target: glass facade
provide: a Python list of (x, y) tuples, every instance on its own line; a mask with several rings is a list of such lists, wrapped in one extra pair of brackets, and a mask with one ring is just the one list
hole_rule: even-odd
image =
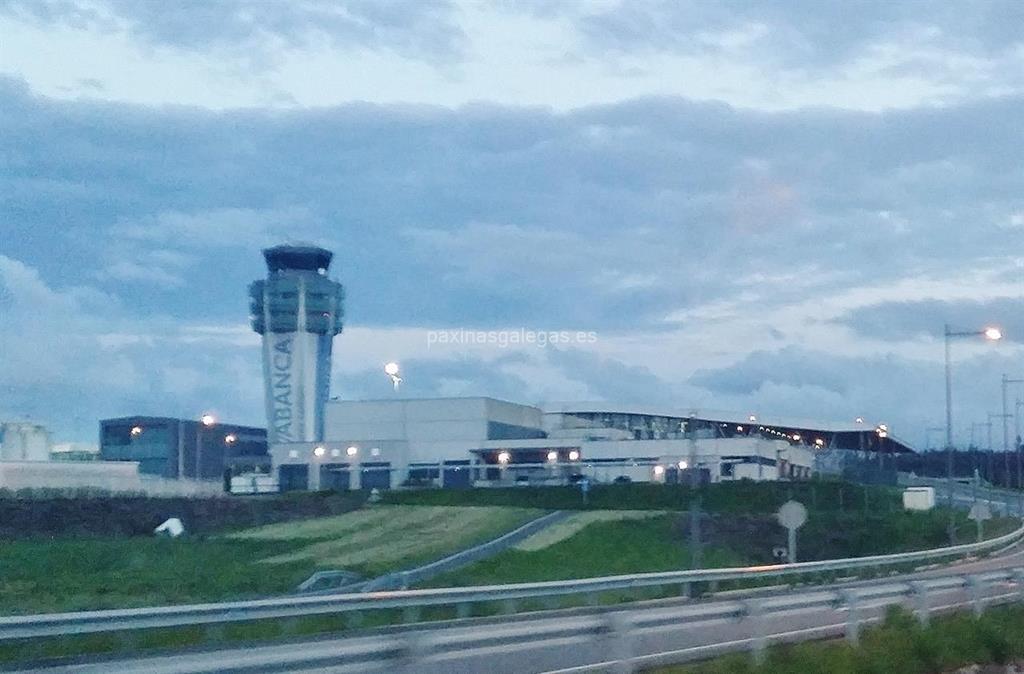
[(226, 472), (252, 472), (264, 465), (269, 466), (265, 429), (218, 423), (206, 427), (198, 421), (158, 417), (128, 417), (100, 421), (100, 459), (107, 461), (138, 461), (140, 473), (164, 478), (221, 479), (226, 478)]

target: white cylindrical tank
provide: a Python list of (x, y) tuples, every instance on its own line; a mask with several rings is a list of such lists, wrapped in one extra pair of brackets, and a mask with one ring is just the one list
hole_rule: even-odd
[(49, 431), (43, 426), (26, 422), (8, 422), (0, 424), (0, 460), (9, 461), (50, 461), (51, 440)]

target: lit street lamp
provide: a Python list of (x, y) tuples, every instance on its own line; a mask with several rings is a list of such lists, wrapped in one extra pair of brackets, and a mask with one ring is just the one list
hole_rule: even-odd
[(951, 341), (955, 337), (974, 337), (981, 336), (991, 341), (996, 341), (1002, 338), (1001, 330), (994, 327), (987, 327), (980, 330), (966, 331), (953, 331), (949, 324), (944, 324), (945, 365), (946, 423), (947, 476), (948, 499), (949, 515), (949, 534), (951, 543), (955, 543), (955, 520), (953, 508), (954, 489), (953, 484), (954, 462), (953, 458), (952, 411)]
[(387, 362), (384, 367), (385, 374), (391, 379), (395, 391), (397, 391), (402, 380), (398, 363), (394, 362)]

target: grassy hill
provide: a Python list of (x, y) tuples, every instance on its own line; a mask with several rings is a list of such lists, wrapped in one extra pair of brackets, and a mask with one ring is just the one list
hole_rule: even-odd
[(498, 536), (541, 514), (537, 510), (511, 508), (378, 506), (330, 517), (273, 524), (222, 536), (162, 539), (151, 536), (101, 538), (97, 537), (20, 540), (0, 544), (0, 614), (28, 613), (213, 601), (288, 592), (317, 569), (348, 568), (371, 576), (433, 559)]

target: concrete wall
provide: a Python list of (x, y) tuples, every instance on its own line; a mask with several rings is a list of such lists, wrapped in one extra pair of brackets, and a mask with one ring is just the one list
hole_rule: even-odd
[(137, 463), (124, 461), (85, 461), (81, 462), (63, 461), (50, 462), (32, 461), (0, 461), (0, 488), (13, 491), (27, 489), (79, 490), (87, 489), (119, 493), (142, 493), (152, 496), (184, 496), (217, 495), (223, 493), (223, 484), (217, 481), (173, 480), (140, 475)]
[[(484, 398), (446, 398), (442, 399), (359, 401), (330, 401), (326, 407), (324, 440), (342, 442), (385, 440), (432, 441), (455, 440), (486, 440), (489, 401)], [(497, 405), (498, 411), (508, 413), (506, 408)]]
[(76, 463), (67, 462), (4, 461), (0, 465), (0, 488), (13, 490), (24, 489), (98, 489), (110, 491), (142, 491), (142, 485), (138, 470), (138, 464), (130, 462), (109, 462), (93, 461)]

